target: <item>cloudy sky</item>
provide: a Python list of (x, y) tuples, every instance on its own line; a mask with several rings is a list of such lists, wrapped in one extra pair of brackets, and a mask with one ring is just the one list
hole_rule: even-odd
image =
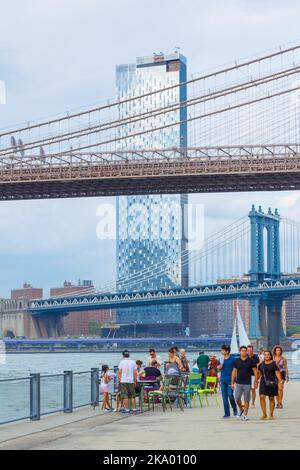
[[(136, 56), (152, 54), (153, 51), (173, 51), (175, 46), (179, 46), (188, 59), (189, 74), (256, 54), (300, 39), (299, 27), (300, 3), (296, 0), (228, 0), (224, 1), (184, 0), (84, 0), (3, 0), (0, 4), (0, 79), (5, 82), (7, 90), (7, 105), (0, 105), (0, 128), (21, 123), (100, 102), (115, 95), (115, 64), (135, 61)], [(114, 278), (114, 241), (102, 241), (96, 238), (97, 208), (101, 203), (114, 202), (98, 198), (49, 201), (0, 203), (0, 297), (9, 296), (11, 287), (18, 287), (25, 281), (46, 288), (60, 285), (66, 279), (75, 282), (78, 278), (94, 280), (96, 284), (102, 284)], [(217, 229), (247, 213), (252, 203), (279, 208), (282, 214), (299, 219), (300, 198), (298, 193), (255, 193), (257, 194), (202, 195), (192, 196), (192, 201), (205, 204), (206, 224), (210, 230)]]

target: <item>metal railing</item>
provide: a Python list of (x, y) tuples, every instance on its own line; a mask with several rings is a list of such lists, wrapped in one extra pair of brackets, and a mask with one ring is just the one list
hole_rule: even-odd
[[(72, 413), (74, 409), (87, 406), (99, 407), (100, 401), (99, 385), (100, 377), (99, 368), (93, 368), (89, 371), (75, 372), (69, 370), (59, 374), (55, 374), (43, 375), (39, 373), (34, 373), (27, 377), (0, 379), (0, 425), (11, 423), (28, 419), (35, 421), (39, 420), (43, 416), (61, 412), (68, 413)], [(20, 384), (25, 384), (25, 390), (20, 389)], [(113, 384), (115, 390), (116, 378)], [(113, 368), (114, 372), (116, 372), (116, 367)]]

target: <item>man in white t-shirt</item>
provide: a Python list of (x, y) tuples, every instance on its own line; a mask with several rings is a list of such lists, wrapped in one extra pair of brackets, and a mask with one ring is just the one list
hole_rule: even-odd
[(122, 354), (124, 359), (120, 362), (118, 369), (118, 377), (119, 387), (121, 399), (123, 402), (124, 408), (123, 413), (130, 413), (129, 406), (129, 400), (133, 401), (132, 402), (132, 411), (136, 413), (135, 389), (137, 382), (137, 378), (136, 365), (135, 361), (131, 360), (129, 351), (125, 350)]

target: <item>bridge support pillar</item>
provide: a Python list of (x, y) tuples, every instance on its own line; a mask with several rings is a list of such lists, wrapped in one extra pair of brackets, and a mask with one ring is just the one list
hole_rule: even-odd
[(63, 317), (56, 315), (40, 315), (35, 317), (35, 323), (39, 338), (56, 338), (64, 334), (63, 325)]
[(251, 338), (254, 338), (261, 337), (260, 318), (260, 297), (258, 296), (254, 296), (250, 298), (250, 329), (249, 334)]
[(273, 348), (275, 345), (280, 344), (280, 339), (282, 332), (282, 305), (283, 303), (281, 299), (272, 299), (267, 301), (268, 319), (268, 345), (269, 349)]

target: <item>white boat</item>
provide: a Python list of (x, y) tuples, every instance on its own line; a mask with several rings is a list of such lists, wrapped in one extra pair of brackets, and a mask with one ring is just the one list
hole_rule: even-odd
[(239, 348), (244, 345), (245, 346), (249, 345), (250, 341), (243, 323), (243, 321), (241, 317), (238, 305), (237, 306), (237, 313), (234, 320), (233, 332), (231, 342), (231, 353), (234, 354), (239, 354)]

